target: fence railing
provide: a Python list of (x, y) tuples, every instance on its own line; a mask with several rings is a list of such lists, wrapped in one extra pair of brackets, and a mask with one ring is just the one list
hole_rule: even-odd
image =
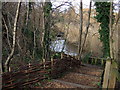
[[(14, 88), (21, 87), (34, 83), (44, 79), (47, 79), (47, 77), (48, 79), (47, 74), (51, 73), (50, 72), (46, 70), (50, 68), (50, 62), (47, 62), (43, 64), (29, 65), (25, 66), (20, 68), (20, 70), (16, 72), (11, 72), (3, 73), (2, 76), (2, 83), (3, 89)], [(46, 66), (44, 69), (43, 65), (47, 65)]]

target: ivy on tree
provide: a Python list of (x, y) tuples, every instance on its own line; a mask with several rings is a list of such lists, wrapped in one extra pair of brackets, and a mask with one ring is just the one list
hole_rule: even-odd
[(43, 55), (44, 59), (49, 59), (50, 57), (50, 52), (49, 48), (50, 40), (50, 31), (51, 23), (50, 25), (51, 21), (50, 16), (51, 16), (52, 4), (51, 2), (45, 2), (44, 9), (44, 32), (45, 30), (44, 35), (44, 40), (43, 47), (44, 45)]
[(95, 8), (97, 13), (95, 17), (97, 20), (98, 23), (99, 21), (100, 25), (99, 33), (100, 35), (100, 39), (103, 44), (103, 57), (109, 57), (110, 56), (110, 52), (109, 37), (109, 22), (110, 8), (110, 2), (95, 2), (95, 4), (96, 8)]

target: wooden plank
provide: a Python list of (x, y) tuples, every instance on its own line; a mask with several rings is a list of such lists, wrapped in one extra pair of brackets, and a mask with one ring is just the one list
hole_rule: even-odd
[(103, 67), (104, 63), (104, 59), (102, 59), (101, 64)]
[(110, 60), (107, 60), (106, 63), (104, 75), (102, 88), (107, 88), (108, 86), (109, 76), (110, 72), (111, 62)]

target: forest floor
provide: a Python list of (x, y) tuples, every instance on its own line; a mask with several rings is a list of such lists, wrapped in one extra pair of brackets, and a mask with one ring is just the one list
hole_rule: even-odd
[(101, 77), (103, 73), (103, 68), (101, 67), (96, 66), (92, 65), (84, 64), (84, 65), (79, 66), (81, 67), (77, 67), (66, 73), (61, 77), (56, 79), (54, 79), (48, 82), (44, 82), (42, 86), (44, 88), (79, 88), (83, 89), (90, 88), (100, 88), (101, 86)]

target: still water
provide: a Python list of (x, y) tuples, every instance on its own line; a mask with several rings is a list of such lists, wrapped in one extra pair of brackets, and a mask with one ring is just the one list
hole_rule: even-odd
[[(50, 47), (52, 49), (52, 51), (55, 51), (55, 52), (61, 52), (62, 50), (63, 49), (63, 51), (65, 54), (72, 55), (72, 56), (76, 56), (78, 51), (77, 46), (73, 45), (69, 43), (65, 43), (65, 40), (62, 40), (62, 39), (57, 39), (57, 40), (51, 42), (51, 46)], [(63, 49), (64, 46), (64, 49)], [(65, 43), (65, 44), (64, 43)]]

